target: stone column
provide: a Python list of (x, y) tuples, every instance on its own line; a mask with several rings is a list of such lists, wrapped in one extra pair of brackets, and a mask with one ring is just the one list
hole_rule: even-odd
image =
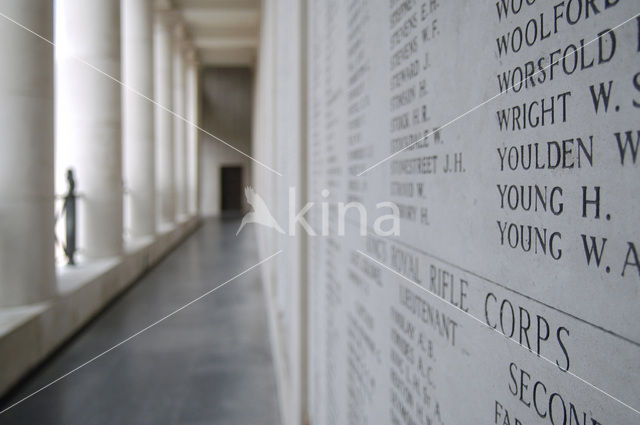
[(122, 43), (123, 61), (123, 120), (124, 176), (125, 185), (128, 191), (126, 195), (125, 226), (130, 236), (135, 237), (151, 236), (155, 234), (156, 211), (155, 204), (155, 151), (154, 128), (154, 104), (148, 100), (154, 98), (153, 38), (153, 0), (121, 0), (123, 35)]
[(198, 138), (199, 132), (198, 127), (198, 108), (199, 104), (198, 87), (198, 64), (195, 49), (191, 49), (187, 58), (187, 71), (186, 90), (187, 94), (186, 117), (190, 124), (187, 125), (187, 145), (188, 183), (188, 212), (190, 216), (198, 215)]
[[(0, 128), (2, 132), (0, 139), (0, 307), (33, 303), (52, 297), (55, 292), (54, 227), (54, 173), (54, 106), (53, 89), (54, 67), (52, 46), (8, 20), (0, 18), (0, 49), (3, 53), (3, 63), (0, 69)], [(0, 0), (1, 12), (52, 41), (53, 35), (53, 1), (29, 0)]]
[(75, 169), (77, 189), (81, 197), (78, 206), (78, 241), (79, 253), (83, 258), (90, 259), (117, 256), (122, 253), (123, 215), (122, 206), (123, 202), (121, 124), (121, 86), (117, 81), (121, 80), (120, 35), (120, 0), (58, 0), (56, 4), (59, 26), (56, 31), (57, 47), (62, 50), (58, 63), (59, 127), (60, 153), (65, 156), (70, 166)]
[(157, 1), (154, 28), (154, 98), (157, 104), (155, 108), (156, 167), (156, 188), (158, 212), (158, 224), (165, 227), (175, 223), (175, 184), (174, 161), (173, 116), (169, 111), (173, 111), (173, 54), (172, 29), (173, 13), (163, 1)]
[(173, 119), (174, 127), (174, 164), (176, 188), (176, 220), (181, 221), (185, 220), (187, 211), (186, 206), (186, 157), (185, 152), (186, 144), (185, 121), (179, 117), (185, 117), (185, 83), (184, 48), (186, 41), (186, 36), (184, 24), (180, 22), (175, 25), (174, 32), (173, 71), (173, 110), (176, 115)]

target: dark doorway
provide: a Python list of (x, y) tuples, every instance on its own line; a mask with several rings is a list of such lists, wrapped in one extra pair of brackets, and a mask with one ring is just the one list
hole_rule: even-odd
[(242, 167), (240, 166), (221, 167), (221, 208), (222, 212), (241, 212), (242, 208)]

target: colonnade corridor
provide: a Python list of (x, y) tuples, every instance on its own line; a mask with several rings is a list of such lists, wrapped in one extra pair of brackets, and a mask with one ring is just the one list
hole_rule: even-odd
[[(255, 268), (53, 385), (4, 413), (0, 422), (4, 424), (173, 424), (190, 425), (215, 424), (279, 424), (276, 382), (269, 342), (268, 323), (259, 268)], [(257, 263), (258, 255), (254, 232), (245, 231), (235, 236), (240, 220), (211, 218), (203, 220), (199, 229), (118, 298), (47, 361), (6, 396), (0, 404), (1, 410), (44, 386), (90, 359)]]

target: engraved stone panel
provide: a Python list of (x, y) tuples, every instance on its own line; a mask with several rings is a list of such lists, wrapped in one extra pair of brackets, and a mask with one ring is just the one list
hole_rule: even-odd
[[(319, 207), (311, 211), (310, 222), (317, 230), (328, 224), (329, 236), (310, 238), (310, 412), (312, 424), (581, 424), (639, 424), (640, 418), (640, 202), (638, 158), (640, 136), (640, 2), (632, 0), (459, 0), (309, 1), (308, 16), (308, 140), (310, 200), (327, 206), (328, 222)], [(374, 218), (386, 212), (377, 203), (393, 201), (401, 214), (399, 235), (375, 235)], [(368, 235), (361, 236), (357, 211), (347, 213), (346, 236), (338, 236), (339, 218), (336, 202), (363, 202), (368, 214)]]

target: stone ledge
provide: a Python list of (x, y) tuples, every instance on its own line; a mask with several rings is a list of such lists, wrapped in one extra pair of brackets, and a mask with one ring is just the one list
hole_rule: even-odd
[(153, 239), (149, 238), (137, 240), (127, 244), (124, 256), (96, 261), (71, 268), (60, 268), (58, 272), (58, 294), (56, 298), (40, 304), (8, 308), (0, 308), (0, 364), (4, 365), (0, 370), (0, 395), (6, 394), (25, 375), (43, 361), (92, 318), (102, 310), (112, 299), (134, 283), (138, 277), (155, 265), (184, 239), (197, 228), (199, 221), (196, 216), (180, 223), (171, 229), (165, 229)]

